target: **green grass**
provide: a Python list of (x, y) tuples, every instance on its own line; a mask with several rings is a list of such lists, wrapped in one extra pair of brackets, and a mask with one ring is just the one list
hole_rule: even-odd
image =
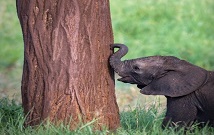
[[(130, 50), (125, 59), (135, 58), (144, 56), (157, 55), (172, 55), (189, 61), (192, 63), (210, 70), (214, 70), (214, 33), (214, 25), (214, 0), (158, 0), (110, 0), (113, 26), (115, 41), (116, 42), (127, 44)], [(14, 98), (13, 94), (18, 94), (17, 100), (20, 100), (20, 86), (23, 56), (23, 45), (21, 29), (19, 23), (16, 13), (15, 4), (15, 0), (1, 0), (0, 3), (0, 73), (0, 97), (9, 96), (10, 98)], [(70, 131), (68, 127), (64, 125), (57, 127), (49, 123), (45, 125), (41, 125), (36, 128), (24, 128), (23, 126), (24, 118), (21, 106), (16, 104), (16, 102), (11, 102), (6, 99), (2, 99), (0, 102), (0, 134), (12, 134), (34, 134), (38, 135), (49, 134), (105, 134), (109, 133), (110, 134), (108, 130), (93, 132), (91, 125), (92, 122), (85, 125), (81, 125), (76, 131)], [(121, 128), (119, 128), (115, 134), (140, 134), (157, 135), (161, 134), (165, 135), (182, 134), (183, 131), (176, 132), (172, 129), (166, 130), (163, 131), (160, 127), (163, 116), (163, 113), (160, 113), (158, 106), (153, 106), (145, 107), (146, 102), (139, 102), (141, 107), (131, 108), (121, 112)], [(122, 83), (118, 83), (116, 88), (119, 93), (117, 97), (119, 100), (125, 98), (120, 102), (126, 102), (122, 104), (134, 105), (136, 97), (143, 98), (129, 85), (123, 85)], [(202, 129), (195, 128), (192, 133), (186, 132), (193, 135), (198, 134), (203, 135), (212, 134), (213, 128), (206, 127)], [(125, 94), (123, 89), (127, 89)], [(128, 101), (133, 101), (132, 104)]]
[[(77, 129), (72, 131), (69, 129), (69, 125), (63, 125), (55, 126), (49, 122), (45, 124), (38, 125), (38, 126), (33, 128), (31, 127), (24, 127), (23, 124), (25, 119), (23, 113), (22, 108), (18, 103), (17, 105), (14, 101), (10, 101), (6, 98), (0, 100), (0, 134), (3, 135), (24, 135), (22, 134), (29, 135), (72, 135), (70, 134), (79, 135), (104, 135), (108, 134), (117, 135), (124, 135), (128, 134), (133, 135), (141, 135), (139, 134), (148, 135), (180, 135), (185, 133), (183, 129), (176, 131), (172, 128), (167, 129), (165, 130), (161, 129), (161, 124), (163, 117), (164, 112), (160, 113), (160, 106), (154, 105), (148, 108), (140, 107), (135, 108), (125, 112), (121, 112), (120, 116), (121, 118), (121, 127), (117, 131), (113, 133), (105, 129), (98, 131), (93, 131), (93, 125), (94, 121), (90, 122), (86, 124), (81, 124)], [(192, 135), (208, 135), (214, 133), (214, 128), (207, 127), (200, 129), (196, 126), (193, 126), (191, 131), (186, 131), (187, 135), (191, 134)]]

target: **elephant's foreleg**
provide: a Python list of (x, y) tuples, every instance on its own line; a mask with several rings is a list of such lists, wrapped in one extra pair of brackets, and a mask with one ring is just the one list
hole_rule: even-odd
[(167, 97), (167, 110), (166, 115), (163, 121), (162, 126), (165, 127), (168, 125), (168, 126), (179, 127), (187, 127), (191, 125), (194, 121), (196, 118), (197, 113), (197, 109), (193, 101), (194, 99), (190, 96), (192, 95), (188, 95), (188, 96), (172, 98), (171, 97)]

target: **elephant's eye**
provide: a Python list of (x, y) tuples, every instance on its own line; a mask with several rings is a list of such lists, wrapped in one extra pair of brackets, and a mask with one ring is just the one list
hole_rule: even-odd
[(136, 72), (137, 71), (141, 69), (137, 66), (133, 66), (133, 68)]

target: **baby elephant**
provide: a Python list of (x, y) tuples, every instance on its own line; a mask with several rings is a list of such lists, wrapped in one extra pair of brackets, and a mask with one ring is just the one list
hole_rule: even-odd
[(169, 123), (169, 126), (173, 126), (186, 127), (191, 126), (195, 122), (201, 123), (202, 126), (208, 123), (209, 125), (214, 126), (214, 73), (201, 68), (190, 63), (172, 56), (153, 56), (121, 61), (121, 58), (128, 52), (128, 48), (122, 44), (112, 44), (111, 49), (118, 48), (120, 49), (110, 57), (110, 64), (117, 74), (123, 78), (117, 80), (127, 83), (136, 84), (142, 94), (149, 95), (164, 95), (167, 99), (167, 108), (166, 115), (161, 126), (166, 127)]

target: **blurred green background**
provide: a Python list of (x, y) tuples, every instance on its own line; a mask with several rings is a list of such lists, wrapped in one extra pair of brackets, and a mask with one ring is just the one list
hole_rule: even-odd
[[(210, 70), (214, 69), (214, 10), (214, 0), (179, 0), (181, 1), (173, 0), (134, 0), (130, 1), (126, 0), (110, 0), (112, 20), (115, 42), (126, 44), (129, 48), (129, 53), (123, 58), (126, 59), (136, 58), (138, 57), (154, 55), (172, 55), (188, 61), (194, 64)], [(5, 97), (13, 98), (19, 102), (21, 101), (20, 95), (20, 85), (22, 72), (23, 56), (23, 43), (21, 30), (16, 12), (15, 0), (6, 0), (8, 1), (1, 0), (0, 3), (0, 98)], [(138, 102), (143, 102), (142, 99), (146, 100), (152, 96), (145, 97), (141, 95), (135, 86), (117, 82), (116, 91), (119, 106), (123, 108), (127, 106), (135, 104)]]
[(5, 97), (9, 97), (15, 99), (20, 102), (20, 85), (22, 72), (23, 56), (23, 43), (21, 30), (17, 16), (16, 12), (15, 1), (16, 0), (0, 0), (0, 98)]

